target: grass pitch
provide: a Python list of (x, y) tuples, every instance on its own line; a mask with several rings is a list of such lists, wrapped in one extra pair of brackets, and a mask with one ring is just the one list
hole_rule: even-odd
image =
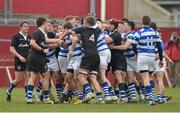
[(26, 104), (24, 101), (24, 89), (18, 88), (15, 89), (12, 96), (12, 102), (6, 102), (5, 97), (6, 88), (1, 88), (0, 91), (0, 112), (133, 112), (131, 111), (138, 112), (180, 112), (180, 88), (168, 89), (166, 90), (168, 96), (172, 96), (173, 97), (168, 103), (164, 104), (157, 104), (154, 106), (148, 106), (144, 104), (140, 103), (132, 104), (80, 104), (76, 105), (70, 104)]

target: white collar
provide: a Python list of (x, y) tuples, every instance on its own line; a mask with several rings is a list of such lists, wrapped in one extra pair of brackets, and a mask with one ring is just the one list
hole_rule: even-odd
[(48, 38), (47, 34), (41, 27), (37, 28), (42, 32), (43, 32), (43, 33), (45, 36), (45, 38)]
[(27, 34), (23, 34), (20, 30), (19, 33), (23, 36), (27, 36)]
[(28, 34), (23, 34), (20, 30), (19, 32), (23, 37), (26, 41)]

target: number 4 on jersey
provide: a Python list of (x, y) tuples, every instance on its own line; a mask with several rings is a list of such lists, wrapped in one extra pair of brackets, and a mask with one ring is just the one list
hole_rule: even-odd
[(95, 40), (94, 34), (90, 36), (92, 37), (89, 38), (90, 41), (94, 42)]

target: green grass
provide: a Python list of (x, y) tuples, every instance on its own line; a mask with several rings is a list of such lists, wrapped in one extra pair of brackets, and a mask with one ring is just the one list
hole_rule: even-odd
[(145, 111), (152, 112), (180, 112), (180, 88), (171, 89), (167, 89), (167, 95), (172, 96), (173, 96), (172, 100), (171, 100), (166, 104), (157, 104), (154, 106), (148, 106), (144, 104), (139, 103), (135, 104), (80, 104), (76, 105), (70, 104), (56, 104), (52, 105), (42, 104), (26, 104), (24, 101), (24, 90), (19, 88), (14, 90), (12, 97), (12, 102), (6, 102), (5, 97), (5, 93), (6, 89), (2, 89), (1, 87), (0, 92), (0, 112), (74, 112), (106, 112), (124, 112), (122, 111), (128, 112), (132, 111), (139, 112), (147, 112)]

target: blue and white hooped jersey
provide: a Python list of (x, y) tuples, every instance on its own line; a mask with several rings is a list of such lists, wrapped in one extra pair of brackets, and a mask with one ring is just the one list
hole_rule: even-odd
[(55, 53), (54, 49), (49, 49), (49, 51), (46, 55), (46, 58), (50, 58), (55, 57)]
[(99, 52), (109, 49), (106, 42), (105, 43), (104, 35), (102, 33), (98, 38), (97, 43), (97, 47), (96, 45), (97, 48), (98, 53)]
[[(73, 57), (80, 56), (81, 56), (83, 52), (82, 53), (82, 48), (80, 42), (78, 41), (75, 48), (73, 50)], [(68, 50), (72, 50), (72, 36), (71, 34), (69, 38), (66, 38), (66, 42), (68, 45)]]
[(103, 28), (102, 33), (104, 36), (108, 35), (109, 37), (110, 32), (108, 30), (104, 29)]
[(125, 36), (126, 40), (130, 42), (132, 42), (132, 43), (125, 52), (124, 54), (128, 60), (129, 59), (136, 57), (136, 53), (134, 51), (133, 45), (135, 45), (135, 36), (134, 36), (136, 32), (134, 31), (129, 32), (131, 33), (125, 34)]
[(68, 53), (68, 49), (65, 49), (65, 48), (61, 46), (59, 47), (60, 49), (58, 56), (65, 57), (66, 58)]
[(158, 33), (153, 29), (149, 27), (143, 27), (141, 30), (136, 33), (135, 34), (136, 41), (137, 45), (137, 48), (138, 54), (142, 54), (150, 56), (155, 56), (156, 54), (155, 47), (156, 49), (156, 42), (160, 42), (160, 37)]
[[(60, 47), (59, 55), (57, 56), (65, 57), (66, 58), (69, 50), (61, 46)], [(71, 41), (70, 43), (70, 34), (66, 36), (65, 35), (64, 39), (68, 44), (69, 47), (72, 43)]]

